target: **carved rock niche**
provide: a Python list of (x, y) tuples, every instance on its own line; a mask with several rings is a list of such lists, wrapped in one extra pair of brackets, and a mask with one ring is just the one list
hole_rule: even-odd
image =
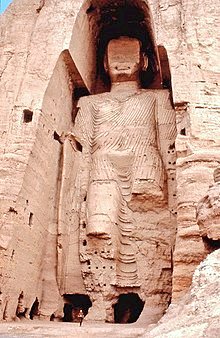
[[(172, 249), (175, 241), (176, 221), (176, 184), (175, 171), (176, 155), (175, 148), (176, 128), (175, 113), (172, 106), (170, 74), (165, 48), (156, 46), (152, 28), (150, 10), (144, 1), (91, 1), (88, 6), (84, 5), (80, 15), (87, 18), (97, 62), (97, 69), (92, 71), (96, 79), (91, 87), (94, 95), (84, 95), (87, 91), (77, 90), (78, 107), (73, 129), (69, 138), (73, 147), (64, 146), (64, 169), (71, 163), (71, 180), (67, 170), (62, 173), (61, 195), (65, 197), (65, 189), (72, 189), (70, 205), (73, 204), (73, 222), (69, 224), (70, 234), (69, 241), (76, 249), (70, 248), (63, 260), (63, 276), (61, 280), (63, 294), (88, 294), (92, 304), (85, 319), (128, 323), (136, 321), (142, 311), (148, 323), (156, 322), (163, 314), (171, 301), (172, 275)], [(76, 256), (77, 250), (80, 264), (71, 265), (71, 252)], [(68, 176), (68, 187), (65, 183), (65, 175)], [(79, 229), (74, 233), (71, 229), (74, 223), (74, 229)], [(69, 156), (74, 147), (74, 154)]]

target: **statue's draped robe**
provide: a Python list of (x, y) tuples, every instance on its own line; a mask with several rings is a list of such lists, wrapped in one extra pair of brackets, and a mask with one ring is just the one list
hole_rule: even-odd
[(111, 238), (115, 240), (116, 277), (117, 283), (126, 286), (137, 285), (138, 280), (135, 255), (132, 248), (132, 233), (134, 225), (132, 218), (132, 213), (128, 206), (133, 194), (143, 194), (145, 199), (150, 199), (156, 203), (164, 198), (165, 167), (161, 149), (167, 150), (167, 144), (171, 142), (175, 135), (175, 128), (173, 122), (173, 112), (170, 102), (168, 91), (142, 90), (125, 98), (108, 93), (84, 97), (79, 100), (79, 110), (77, 114), (73, 133), (76, 140), (81, 143), (82, 147), (83, 162), (81, 167), (83, 195), (86, 200), (87, 235), (103, 238)]

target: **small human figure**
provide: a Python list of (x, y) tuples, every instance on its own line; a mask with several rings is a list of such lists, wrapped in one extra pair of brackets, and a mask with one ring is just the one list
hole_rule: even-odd
[(20, 295), (19, 295), (17, 308), (16, 311), (16, 316), (21, 319), (24, 319), (26, 317), (26, 313), (28, 309), (28, 308), (25, 307), (24, 300), (24, 295), (23, 290)]
[(78, 317), (80, 324), (81, 327), (84, 318), (84, 314), (82, 309), (80, 309), (78, 315)]
[(124, 312), (122, 317), (120, 323), (127, 324), (125, 323), (129, 323), (129, 321), (131, 314), (131, 309), (128, 307)]

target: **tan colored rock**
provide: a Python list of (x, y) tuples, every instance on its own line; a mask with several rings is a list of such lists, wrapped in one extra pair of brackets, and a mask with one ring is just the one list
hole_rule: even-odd
[(197, 337), (206, 337), (210, 338), (219, 336), (220, 331), (219, 320), (220, 313), (219, 300), (219, 293), (215, 293), (219, 288), (220, 273), (219, 268), (219, 249), (208, 256), (197, 268), (194, 274), (192, 286), (189, 292), (182, 300), (179, 305), (171, 305), (163, 318), (159, 321), (158, 325), (150, 325), (147, 330), (143, 320), (142, 324), (139, 319), (137, 323), (126, 325), (120, 324), (120, 325), (84, 322), (81, 328), (77, 322), (70, 325), (63, 323), (50, 322), (44, 323), (36, 321), (9, 323), (2, 323), (0, 327), (0, 334), (3, 336), (12, 336), (29, 334), (38, 337), (53, 337), (59, 335), (59, 337), (76, 337), (81, 336), (102, 337), (108, 337), (113, 336), (118, 338), (123, 337), (159, 337), (163, 338), (174, 337), (178, 337), (183, 338), (187, 336), (194, 338)]
[(200, 235), (204, 238), (206, 237), (215, 241), (220, 240), (220, 192), (219, 173), (219, 169), (214, 170), (214, 179), (215, 183), (209, 189), (206, 195), (199, 203), (197, 209), (197, 220), (200, 230)]
[(185, 298), (181, 301), (179, 305), (171, 305), (169, 309), (163, 318), (158, 324), (158, 326), (150, 330), (144, 337), (158, 337), (162, 338), (175, 337), (208, 337), (210, 338), (219, 336), (220, 332), (219, 319), (220, 313), (219, 298), (219, 294), (217, 291), (220, 287), (220, 269), (219, 265), (220, 255), (220, 250), (217, 250), (212, 253), (197, 267), (193, 276), (192, 285), (189, 292)]
[[(98, 269), (90, 280), (88, 255), (93, 258), (94, 266), (106, 266), (102, 262), (108, 261), (108, 267), (115, 272), (120, 260), (113, 254), (121, 248), (115, 233), (114, 250), (109, 250), (110, 240), (87, 235), (83, 218), (87, 211), (87, 201), (81, 201), (87, 185), (82, 185), (81, 177), (91, 171), (91, 166), (79, 174), (82, 161), (79, 155), (82, 145), (73, 135), (78, 99), (90, 93), (92, 103), (98, 94), (105, 99), (111, 96), (108, 78), (104, 75), (103, 61), (107, 40), (127, 35), (148, 41), (144, 47), (143, 64), (145, 80), (154, 74), (154, 81), (140, 90), (143, 97), (148, 90), (162, 108), (160, 98), (164, 98), (169, 106), (168, 89), (162, 89), (161, 85), (172, 89), (178, 135), (176, 139), (177, 161), (177, 179), (173, 178), (176, 152), (169, 160), (158, 144), (157, 150), (164, 163), (155, 170), (156, 190), (143, 187), (139, 190), (129, 190), (127, 196), (118, 181), (110, 187), (106, 185), (102, 192), (108, 197), (114, 189), (115, 198), (111, 205), (112, 210), (116, 201), (130, 210), (136, 222), (131, 221), (132, 229), (128, 247), (134, 246), (131, 262), (138, 267), (130, 269), (143, 283), (134, 290), (142, 299), (150, 302), (149, 312), (154, 313), (154, 321), (160, 317), (171, 294), (171, 274), (173, 301), (177, 301), (188, 291), (194, 270), (208, 252), (201, 237), (196, 217), (197, 205), (213, 182), (213, 172), (219, 165), (219, 116), (218, 109), (220, 102), (218, 79), (219, 32), (218, 21), (219, 14), (215, 4), (207, 0), (198, 6), (197, 2), (186, 0), (178, 2), (168, 0), (158, 1), (131, 0), (127, 1), (86, 1), (78, 0), (52, 1), (14, 0), (5, 14), (0, 17), (1, 42), (0, 81), (0, 207), (1, 317), (10, 321), (16, 314), (19, 295), (23, 294), (23, 302), (28, 314), (37, 297), (40, 303), (41, 317), (49, 319), (52, 314), (60, 319), (63, 315), (64, 300), (63, 295), (79, 293), (90, 297), (96, 312), (91, 310), (86, 318), (104, 320), (113, 318), (113, 304), (117, 303), (120, 293), (130, 293), (130, 288), (119, 288), (115, 293), (116, 285), (102, 297), (105, 282), (113, 273)], [(131, 167), (130, 156), (123, 156), (123, 166), (114, 153), (110, 161), (118, 173), (126, 174), (129, 182), (137, 181)], [(87, 193), (99, 195), (100, 186), (91, 184)], [(87, 287), (95, 280), (101, 291), (98, 295)], [(165, 187), (165, 199), (158, 195), (158, 185)], [(83, 97), (78, 101), (83, 109), (90, 97)], [(109, 221), (104, 221), (102, 217), (100, 223), (106, 226), (104, 233), (109, 233)], [(170, 177), (169, 184), (158, 176), (162, 172)], [(93, 213), (88, 219), (92, 230), (95, 226)], [(174, 254), (175, 224), (177, 212), (177, 232)], [(96, 246), (100, 255), (87, 252)], [(155, 208), (155, 200), (160, 201), (161, 205)], [(177, 197), (177, 210), (171, 206), (175, 204)], [(171, 162), (170, 170), (165, 166)], [(178, 192), (173, 191), (176, 183)], [(130, 25), (126, 31), (127, 19)], [(114, 266), (109, 264), (110, 260), (114, 261)], [(161, 119), (168, 116), (159, 114)], [(96, 201), (90, 198), (91, 205)], [(98, 234), (96, 229), (90, 233)], [(107, 244), (103, 250), (103, 241)], [(165, 149), (167, 145), (161, 142)], [(122, 253), (128, 255), (127, 250)]]

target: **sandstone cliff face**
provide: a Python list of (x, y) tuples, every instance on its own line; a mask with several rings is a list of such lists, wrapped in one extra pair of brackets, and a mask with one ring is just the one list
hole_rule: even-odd
[[(71, 245), (70, 258), (66, 282), (62, 281), (63, 269), (61, 250), (64, 236), (70, 243), (77, 238), (78, 229), (72, 228), (70, 235), (64, 226), (71, 221), (74, 225), (79, 217), (68, 203), (71, 198), (71, 190), (59, 199), (62, 182), (60, 172), (64, 154), (62, 149), (63, 144), (72, 151), (71, 140), (67, 136), (73, 126), (72, 117), (76, 115), (75, 103), (71, 102), (74, 88), (83, 86), (93, 91), (95, 75), (94, 68), (96, 63), (93, 41), (97, 29), (94, 22), (88, 19), (90, 5), (89, 1), (15, 0), (0, 20), (1, 37), (0, 82), (0, 133), (1, 137), (0, 154), (0, 218), (1, 232), (0, 236), (2, 311), (3, 319), (11, 319), (16, 313), (19, 295), (24, 292), (24, 307), (30, 309), (36, 297), (45, 300), (41, 305), (43, 314), (48, 317), (63, 304), (58, 304), (59, 296), (64, 290), (77, 288), (78, 292), (84, 293), (83, 283), (75, 284), (74, 280), (80, 280), (81, 274), (78, 253)], [(177, 300), (189, 287), (194, 269), (206, 255), (207, 251), (201, 238), (196, 218), (196, 206), (213, 182), (213, 171), (219, 164), (219, 116), (218, 109), (220, 102), (217, 73), (218, 35), (217, 21), (218, 17), (216, 6), (208, 0), (202, 3), (186, 0), (180, 2), (164, 1), (149, 1), (155, 27), (156, 44), (165, 46), (168, 55), (172, 78), (172, 87), (178, 134), (176, 141), (177, 161), (177, 212), (177, 233), (173, 263), (173, 300)], [(71, 160), (67, 160), (69, 166), (67, 177), (71, 176)], [(65, 216), (59, 208), (61, 201), (65, 208)], [(62, 221), (64, 232), (60, 233), (59, 225)]]
[(201, 235), (205, 241), (210, 243), (214, 247), (219, 247), (220, 233), (219, 210), (219, 198), (220, 194), (219, 177), (219, 167), (214, 172), (214, 178), (215, 184), (211, 185), (204, 197), (199, 201), (197, 208), (197, 222), (199, 226)]
[(171, 306), (167, 313), (159, 323), (158, 327), (154, 328), (148, 333), (143, 336), (145, 337), (159, 337), (163, 338), (170, 337), (215, 337), (219, 336), (220, 330), (219, 319), (220, 313), (219, 300), (219, 296), (216, 292), (220, 286), (219, 282), (220, 272), (219, 268), (220, 250), (217, 250), (208, 256), (197, 268), (193, 276), (192, 285), (187, 295), (186, 295), (179, 306), (175, 305)]
[[(42, 289), (42, 278), (46, 284), (50, 276), (42, 277), (42, 270), (47, 244), (46, 238), (55, 242), (54, 252), (50, 252), (48, 264), (52, 264), (55, 270), (54, 254), (56, 257), (56, 218), (57, 206), (56, 191), (61, 156), (59, 142), (54, 140), (54, 131), (58, 134), (68, 131), (72, 118), (72, 92), (69, 72), (60, 55), (67, 45), (70, 39), (73, 25), (80, 3), (70, 1), (63, 3), (30, 1), (19, 1), (12, 4), (7, 11), (1, 18), (2, 47), (1, 56), (1, 180), (1, 263), (3, 271), (2, 282), (3, 308), (8, 308), (3, 316), (11, 318), (16, 311), (18, 295), (24, 290), (25, 300), (25, 307), (30, 308), (36, 296), (40, 294)], [(27, 113), (32, 114), (32, 119), (28, 124)], [(50, 10), (55, 14), (49, 15)], [(55, 18), (57, 13), (59, 19)], [(57, 284), (53, 279), (52, 283)]]

